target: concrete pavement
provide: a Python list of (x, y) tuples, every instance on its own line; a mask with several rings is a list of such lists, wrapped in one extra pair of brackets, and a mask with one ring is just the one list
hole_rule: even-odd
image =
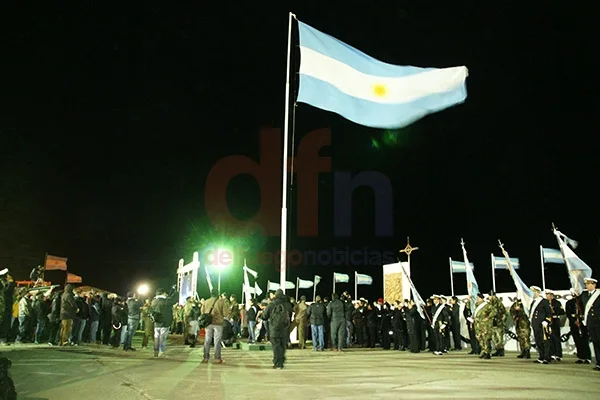
[(272, 370), (271, 352), (224, 349), (225, 365), (201, 364), (202, 348), (191, 349), (185, 346), (170, 344), (165, 359), (154, 359), (152, 350), (130, 352), (94, 345), (64, 348), (29, 345), (2, 347), (0, 353), (13, 361), (11, 372), (21, 400), (58, 399), (107, 400), (272, 399), (445, 399), (596, 399), (600, 397), (600, 372), (592, 371), (592, 366), (574, 364), (575, 358), (570, 356), (560, 363), (539, 366), (530, 360), (516, 360), (516, 354), (508, 353), (506, 357), (483, 360), (467, 355), (466, 351), (437, 356), (428, 353), (412, 354), (407, 352), (354, 349), (342, 353), (289, 350), (287, 354), (288, 361), (284, 370)]

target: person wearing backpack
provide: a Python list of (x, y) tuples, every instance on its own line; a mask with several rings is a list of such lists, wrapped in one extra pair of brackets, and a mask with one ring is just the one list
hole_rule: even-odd
[(216, 291), (211, 291), (211, 298), (205, 301), (202, 307), (201, 314), (201, 326), (205, 325), (204, 357), (202, 363), (208, 363), (210, 356), (210, 348), (214, 340), (215, 354), (215, 363), (220, 364), (224, 363), (221, 354), (223, 331), (223, 325), (225, 317), (225, 308), (224, 299), (217, 297)]
[(285, 361), (285, 354), (289, 335), (289, 331), (293, 309), (289, 297), (285, 295), (281, 289), (277, 289), (274, 299), (267, 307), (263, 314), (263, 318), (268, 321), (269, 335), (269, 339), (271, 343), (273, 352), (273, 368), (278, 369), (282, 369)]

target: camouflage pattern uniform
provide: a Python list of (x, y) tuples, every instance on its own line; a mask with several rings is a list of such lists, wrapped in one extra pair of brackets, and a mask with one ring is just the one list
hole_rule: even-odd
[(476, 313), (474, 324), (476, 335), (481, 347), (482, 356), (489, 356), (491, 353), (491, 344), (493, 325), (493, 321), (496, 313), (496, 309), (492, 303), (487, 302), (485, 306)]
[(523, 305), (519, 300), (513, 303), (510, 309), (510, 313), (513, 320), (516, 332), (518, 342), (521, 349), (521, 354), (523, 354), (530, 351), (531, 343), (530, 345), (531, 325), (529, 319)]
[(3, 323), (6, 308), (5, 301), (5, 285), (3, 280), (0, 280), (0, 331), (4, 328)]
[(492, 332), (492, 341), (497, 352), (493, 355), (503, 355), (504, 345), (504, 333), (506, 322), (506, 308), (503, 304), (502, 300), (496, 296), (490, 296), (489, 301), (490, 305), (495, 308), (495, 314), (493, 319)]

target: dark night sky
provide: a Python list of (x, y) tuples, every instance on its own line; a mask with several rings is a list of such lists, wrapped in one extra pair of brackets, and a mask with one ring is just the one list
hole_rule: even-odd
[[(224, 4), (220, 9), (161, 5), (111, 6), (96, 1), (78, 5), (41, 7), (12, 6), (1, 11), (0, 120), (1, 159), (0, 260), (21, 278), (48, 253), (68, 257), (70, 271), (83, 276), (85, 283), (122, 292), (141, 281), (165, 284), (174, 281), (178, 258), (188, 259), (212, 236), (204, 205), (204, 186), (208, 172), (217, 160), (236, 153), (258, 158), (259, 129), (264, 126), (282, 127), (283, 115), (288, 10)], [(564, 4), (529, 9), (517, 1), (480, 5), (476, 2), (380, 1), (377, 6), (350, 7), (346, 10), (290, 5), (299, 19), (381, 60), (396, 64), (436, 67), (466, 65), (469, 70), (467, 103), (428, 117), (398, 132), (398, 144), (371, 148), (372, 138), (380, 141), (384, 132), (355, 125), (336, 115), (301, 104), (296, 108), (296, 142), (314, 129), (331, 128), (333, 170), (380, 171), (391, 179), (394, 189), (394, 238), (376, 238), (373, 226), (374, 197), (367, 189), (356, 192), (353, 237), (335, 239), (332, 234), (332, 176), (320, 176), (320, 233), (317, 238), (291, 238), (291, 248), (320, 250), (335, 246), (397, 251), (405, 246), (406, 235), (420, 249), (413, 258), (413, 278), (423, 295), (438, 292), (449, 293), (448, 256), (461, 260), (460, 238), (464, 236), (482, 291), (491, 289), (489, 257), (501, 237), (512, 257), (521, 257), (521, 276), (527, 283), (540, 285), (539, 246), (556, 247), (551, 222), (581, 243), (577, 253), (594, 269), (600, 261), (600, 214), (597, 204), (599, 103), (594, 39), (599, 35), (591, 14)], [(230, 208), (248, 218), (260, 205), (256, 184), (240, 178), (230, 186)], [(294, 268), (287, 274), (291, 280), (323, 275), (322, 292), (330, 291), (332, 270), (353, 274), (352, 267)], [(548, 266), (547, 286), (556, 290), (569, 287), (564, 267)], [(360, 294), (378, 297), (382, 280), (379, 267), (361, 266), (358, 271), (374, 275), (375, 285)], [(279, 237), (253, 241), (252, 252), (278, 250)], [(261, 272), (261, 284), (279, 277), (274, 265), (250, 265)], [(227, 273), (224, 288), (238, 292), (241, 271)], [(514, 290), (510, 278), (498, 273), (498, 290)], [(458, 275), (457, 293), (466, 292), (464, 278)], [(299, 53), (295, 47), (294, 62), (297, 71)], [(274, 219), (281, 210), (272, 209)]]

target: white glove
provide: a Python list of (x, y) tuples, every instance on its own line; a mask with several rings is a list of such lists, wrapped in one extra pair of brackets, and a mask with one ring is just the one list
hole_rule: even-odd
[(547, 321), (543, 321), (542, 324), (542, 325), (544, 328), (548, 326), (548, 322)]
[(467, 317), (467, 322), (468, 320), (471, 324), (472, 323), (474, 322), (473, 318), (469, 317), (468, 319)]
[(444, 324), (440, 326), (442, 327), (441, 328), (442, 330), (446, 328), (447, 326), (448, 325)]

